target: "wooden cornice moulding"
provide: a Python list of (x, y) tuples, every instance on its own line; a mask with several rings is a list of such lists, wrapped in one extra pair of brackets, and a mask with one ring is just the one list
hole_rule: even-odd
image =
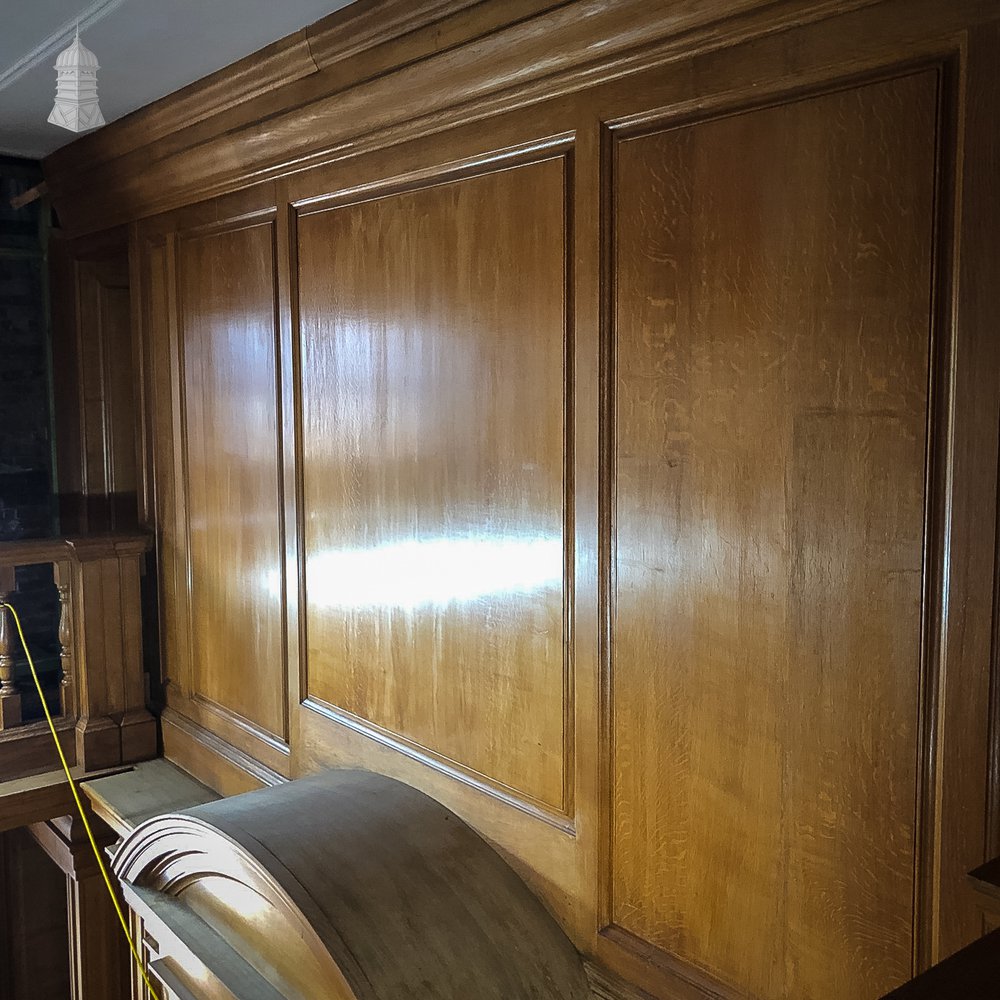
[[(422, 0), (361, 0), (328, 18), (49, 156), (43, 167), (63, 226), (73, 235), (98, 231), (302, 169), (469, 122), (700, 51), (706, 51), (881, 2), (877, 0), (688, 0), (684, 3), (652, 4), (645, 0), (487, 0)], [(983, 6), (983, 0), (965, 0), (961, 7)]]
[[(312, 58), (319, 69), (323, 68), (451, 16), (481, 3), (481, 0), (356, 0), (352, 4), (306, 28)], [(547, 0), (550, 7), (561, 0)], [(537, 7), (541, 0), (534, 0)]]
[(436, 19), (469, 6), (478, 0), (357, 0), (353, 4), (283, 38), (123, 118), (110, 129), (93, 132), (51, 154), (47, 161), (55, 172), (82, 159), (94, 164), (110, 160), (307, 76), (340, 59), (354, 56)]
[(321, 71), (339, 61), (348, 59), (480, 2), (476, 0), (358, 0), (328, 16), (121, 119), (111, 127), (95, 131), (50, 154), (45, 169), (56, 175), (76, 169), (81, 163), (92, 168), (148, 146), (169, 135), (185, 129)]

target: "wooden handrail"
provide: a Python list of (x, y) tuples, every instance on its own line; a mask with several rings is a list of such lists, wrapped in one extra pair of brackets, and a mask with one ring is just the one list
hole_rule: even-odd
[(101, 554), (143, 554), (151, 547), (150, 536), (139, 533), (125, 534), (112, 534), (0, 541), (0, 567), (10, 567), (59, 562), (68, 559), (78, 561), (92, 559)]

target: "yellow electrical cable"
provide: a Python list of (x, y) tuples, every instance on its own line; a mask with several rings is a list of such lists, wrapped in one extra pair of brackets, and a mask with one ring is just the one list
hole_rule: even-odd
[(6, 608), (12, 615), (51, 734), (54, 740), (59, 758), (66, 776), (86, 833), (133, 957), (152, 999), (160, 1000), (151, 982), (130, 931), (123, 911), (110, 879), (100, 850), (97, 844), (80, 797), (78, 789), (67, 762), (50, 713), (33, 659), (31, 655), (17, 611), (13, 606), (5, 602), (0, 602), (0, 613)]

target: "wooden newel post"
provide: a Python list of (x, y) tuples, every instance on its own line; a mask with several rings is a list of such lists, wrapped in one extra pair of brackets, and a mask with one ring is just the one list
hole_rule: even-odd
[[(6, 607), (0, 607), (0, 731), (14, 728), (20, 726), (22, 721), (21, 698), (14, 676), (14, 654), (16, 635), (13, 621)], [(12, 568), (2, 568), (0, 572), (0, 603), (5, 602), (14, 588), (14, 572)]]
[(77, 761), (87, 771), (155, 757), (157, 752), (157, 723), (146, 707), (142, 652), (140, 573), (142, 562), (151, 542), (146, 536), (100, 536), (66, 540), (70, 556), (67, 578), (63, 579), (63, 567), (59, 565), (59, 587), (71, 583), (70, 604), (64, 605), (71, 658), (72, 693), (75, 698)]

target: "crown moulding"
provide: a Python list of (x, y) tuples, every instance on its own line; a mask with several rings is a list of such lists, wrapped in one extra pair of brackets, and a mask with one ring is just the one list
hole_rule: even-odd
[(478, 0), (358, 0), (312, 25), (282, 38), (252, 54), (126, 116), (107, 129), (54, 151), (45, 161), (46, 169), (56, 172), (84, 162), (91, 165), (111, 160), (314, 74), (331, 65), (391, 41), (403, 34), (474, 5)]
[[(655, 4), (639, 0), (359, 0), (333, 15), (52, 154), (42, 164), (62, 226), (76, 236), (159, 213), (306, 167), (408, 139), (589, 83), (594, 63), (610, 76), (623, 55), (678, 38), (687, 51), (699, 31), (716, 47), (735, 35), (758, 34), (781, 23), (774, 10), (782, 7), (797, 21), (870, 4), (878, 0), (716, 0)], [(752, 15), (767, 12), (757, 25)]]
[[(305, 169), (479, 119), (701, 51), (709, 51), (883, 2), (879, 0), (683, 0), (671, 3), (622, 0), (359, 0), (333, 15), (52, 154), (42, 164), (62, 226), (72, 235), (92, 233)], [(988, 16), (990, 0), (955, 0), (951, 17)]]

